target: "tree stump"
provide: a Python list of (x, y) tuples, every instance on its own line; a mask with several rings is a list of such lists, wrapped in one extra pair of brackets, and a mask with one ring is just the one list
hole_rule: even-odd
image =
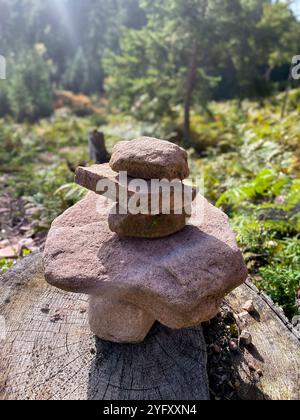
[[(173, 331), (156, 324), (144, 343), (137, 345), (119, 345), (98, 340), (90, 333), (87, 320), (87, 297), (62, 292), (47, 285), (44, 280), (41, 254), (23, 260), (10, 271), (0, 276), (0, 315), (6, 319), (6, 338), (3, 340), (0, 321), (0, 400), (19, 400), (110, 400), (203, 400), (208, 399), (208, 383), (206, 369), (206, 349), (201, 328)], [(257, 310), (255, 314), (246, 316), (246, 327), (253, 337), (253, 345), (243, 349), (233, 357), (233, 369), (239, 373), (241, 385), (238, 391), (239, 398), (247, 400), (300, 400), (300, 338), (281, 312), (267, 297), (249, 282), (230, 294), (226, 299), (237, 320), (246, 301), (252, 299)], [(253, 373), (253, 367), (261, 370), (263, 375), (259, 378)]]
[(96, 163), (97, 164), (103, 164), (109, 162), (110, 158), (110, 156), (106, 148), (104, 134), (95, 130), (89, 134), (89, 147), (90, 159)]
[(89, 331), (87, 316), (87, 296), (65, 293), (47, 285), (44, 279), (41, 255), (37, 254), (22, 261), (10, 271), (0, 277), (0, 314), (6, 320), (6, 338), (0, 341), (0, 398), (6, 400), (192, 400), (209, 400), (208, 380), (206, 371), (207, 353), (201, 327), (178, 331), (174, 331), (157, 324), (143, 343), (136, 345), (123, 345), (110, 343), (96, 339)]

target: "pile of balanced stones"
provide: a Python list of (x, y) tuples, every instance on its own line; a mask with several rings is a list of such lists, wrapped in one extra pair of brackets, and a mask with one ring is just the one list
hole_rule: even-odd
[[(76, 182), (90, 191), (85, 198), (54, 221), (48, 236), (44, 253), (45, 278), (52, 285), (69, 292), (90, 294), (89, 309), (89, 324), (93, 333), (104, 340), (121, 343), (135, 343), (143, 341), (156, 321), (172, 329), (180, 329), (196, 326), (213, 318), (218, 312), (224, 296), (244, 282), (247, 277), (247, 269), (226, 215), (210, 203), (192, 187), (188, 187), (187, 200), (177, 201), (173, 195), (168, 196), (171, 212), (165, 212), (164, 193), (159, 190), (157, 198), (151, 189), (153, 180), (177, 181), (180, 185), (189, 175), (187, 153), (180, 147), (166, 141), (149, 138), (143, 138), (127, 142), (121, 142), (114, 147), (110, 164), (97, 165), (87, 168), (78, 168), (76, 172)], [(139, 189), (139, 201), (144, 203), (142, 213), (128, 212), (125, 205), (136, 198), (138, 179), (143, 181)], [(159, 203), (152, 212), (153, 200)], [(126, 173), (128, 177), (125, 183), (121, 173)]]
[[(181, 182), (189, 176), (188, 156), (186, 151), (175, 144), (166, 141), (144, 137), (136, 140), (120, 142), (114, 147), (111, 160), (109, 165), (95, 165), (90, 168), (78, 168), (76, 175), (76, 182), (80, 185), (97, 193), (106, 195), (116, 203), (109, 212), (108, 222), (110, 229), (121, 237), (158, 238), (165, 237), (180, 231), (184, 228), (191, 211), (191, 205), (196, 195), (196, 189)], [(161, 189), (155, 192), (152, 184), (153, 180), (161, 181)], [(135, 204), (139, 201), (139, 205), (134, 207), (134, 212), (130, 207), (130, 199)], [(127, 176), (126, 182), (119, 177), (120, 172)], [(137, 180), (143, 180), (142, 186), (137, 190)], [(100, 181), (106, 181), (101, 185), (109, 187), (110, 192), (105, 188), (101, 189)]]

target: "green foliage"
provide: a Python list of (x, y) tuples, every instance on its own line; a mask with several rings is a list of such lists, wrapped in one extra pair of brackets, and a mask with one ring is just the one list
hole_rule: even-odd
[(50, 120), (42, 120), (37, 124), (17, 124), (10, 120), (0, 120), (0, 157), (1, 173), (8, 173), (8, 190), (14, 197), (22, 199), (26, 207), (36, 209), (33, 218), (36, 231), (47, 230), (55, 217), (79, 200), (83, 193), (73, 188), (60, 189), (63, 185), (73, 183), (74, 175), (70, 170), (67, 161), (74, 167), (88, 161), (87, 133), (94, 128), (92, 121), (72, 116), (64, 117), (55, 116)]
[(62, 196), (64, 201), (69, 201), (76, 202), (83, 198), (86, 194), (87, 193), (86, 189), (85, 189), (74, 183), (68, 183), (70, 184), (65, 184), (56, 190), (55, 195), (56, 196)]
[(300, 265), (297, 270), (290, 267), (278, 265), (279, 266), (270, 266), (262, 267), (259, 271), (261, 278), (255, 283), (270, 296), (273, 300), (279, 304), (290, 318), (297, 314), (297, 311), (295, 305), (295, 294), (300, 282)]
[(8, 259), (4, 258), (0, 260), (0, 274), (1, 272), (5, 272), (7, 271), (13, 266), (13, 262), (10, 260), (6, 260)]
[(227, 212), (248, 265), (250, 275), (254, 277), (258, 287), (266, 291), (285, 311), (289, 317), (296, 313), (295, 301), (296, 291), (299, 284), (300, 262), (300, 183), (299, 161), (300, 129), (297, 98), (299, 94), (297, 90), (291, 92), (288, 107), (289, 113), (285, 119), (280, 119), (280, 106), (282, 99), (281, 95), (271, 98), (262, 108), (253, 103), (245, 101), (241, 104), (238, 111), (236, 102), (221, 104), (210, 104), (214, 119), (196, 114), (192, 116), (193, 140), (197, 146), (198, 137), (206, 148), (201, 150), (202, 158), (192, 162), (193, 174), (200, 172), (204, 176), (206, 195), (210, 200)]
[(1, 116), (11, 113), (18, 122), (26, 120), (33, 121), (51, 115), (53, 108), (53, 95), (48, 64), (40, 54), (36, 51), (29, 51), (11, 60), (9, 66), (10, 72), (5, 91), (7, 95), (4, 97), (6, 104), (2, 110)]
[(41, 169), (36, 170), (35, 176), (32, 176), (33, 167), (30, 165), (17, 174), (9, 182), (11, 191), (14, 191), (15, 196), (18, 198), (22, 198), (25, 203), (26, 207), (36, 209), (33, 218), (35, 222), (35, 228), (36, 232), (49, 229), (51, 222), (63, 211), (76, 202), (68, 198), (67, 200), (62, 194), (55, 195), (55, 191), (66, 181), (71, 182), (73, 177), (65, 163), (57, 163), (46, 169)]
[[(56, 87), (91, 94), (104, 92), (104, 80), (107, 75), (106, 87), (113, 97), (113, 105), (128, 110), (132, 107), (151, 119), (153, 112), (171, 112), (174, 105), (183, 102), (186, 75), (194, 39), (198, 45), (198, 68), (195, 82), (194, 103), (205, 106), (209, 99), (265, 96), (278, 86), (271, 81), (286, 83), (291, 57), (297, 53), (300, 25), (291, 12), (287, 1), (277, 2), (269, 0), (108, 0), (1, 0), (0, 30), (1, 54), (16, 57), (23, 51), (32, 50), (37, 42), (46, 47), (47, 57), (52, 64), (52, 77)], [(136, 89), (132, 86), (135, 79)]]
[[(237, 209), (243, 203), (264, 201), (271, 198), (279, 195), (290, 181), (288, 177), (283, 174), (277, 174), (274, 170), (268, 169), (263, 169), (254, 179), (238, 187), (225, 192), (216, 203), (219, 207), (225, 204), (232, 208)], [(293, 188), (297, 187), (298, 183), (297, 181)]]
[[(121, 29), (124, 25), (129, 28), (138, 28), (145, 23), (144, 14), (139, 7), (138, 0), (56, 0), (1, 0), (0, 29), (1, 53), (7, 57), (12, 54), (17, 55), (22, 51), (32, 49), (37, 42), (46, 45), (48, 57), (53, 64), (53, 77), (57, 86), (64, 88), (68, 86), (86, 93), (102, 93), (104, 76), (101, 66), (101, 62), (104, 49), (108, 47), (117, 50)], [(79, 72), (84, 71), (81, 80)]]
[(0, 80), (0, 116), (5, 116), (9, 114), (10, 113), (10, 109), (8, 95), (7, 86), (6, 81), (2, 80)]
[(77, 93), (86, 92), (88, 88), (89, 80), (89, 72), (88, 61), (82, 49), (79, 49), (76, 54), (74, 58), (70, 59), (65, 72), (63, 82), (63, 86), (67, 89)]
[(120, 47), (123, 51), (123, 55), (116, 55), (111, 51), (107, 51), (104, 62), (104, 67), (108, 75), (106, 82), (106, 89), (110, 96), (110, 101), (120, 109), (126, 112), (131, 110), (135, 117), (142, 120), (155, 121), (157, 116), (172, 112), (170, 108), (170, 102), (175, 103), (179, 92), (180, 87), (176, 78), (176, 66), (170, 60), (166, 60), (166, 55), (173, 54), (171, 46), (174, 40), (166, 37), (165, 34), (156, 33), (147, 28), (139, 31), (132, 30), (124, 32), (124, 36), (120, 42)]
[[(283, 65), (290, 66), (290, 61), (296, 50), (300, 32), (300, 26), (286, 3), (271, 2), (267, 0), (256, 0), (249, 2), (241, 0), (216, 0), (207, 2), (206, 0), (141, 0), (147, 19), (147, 25), (141, 29), (123, 30), (118, 51), (108, 50), (103, 64), (107, 77), (105, 86), (113, 105), (126, 112), (131, 112), (137, 117), (151, 121), (162, 115), (172, 115), (183, 102), (187, 94), (186, 82), (190, 64), (193, 56), (196, 62), (196, 73), (193, 78), (193, 105), (201, 105), (206, 111), (208, 101), (213, 97), (264, 97), (271, 93), (273, 87), (271, 83), (273, 70)], [(196, 44), (195, 57), (192, 49)]]
[(29, 256), (31, 252), (27, 249), (25, 247), (22, 251), (21, 256), (16, 255), (15, 258), (14, 262), (10, 259), (4, 258), (0, 259), (0, 275), (2, 271), (3, 272), (9, 271), (11, 267), (15, 264), (15, 262), (19, 260), (20, 258)]
[[(205, 178), (206, 196), (228, 213), (248, 265), (249, 271), (259, 287), (268, 292), (275, 301), (284, 308), (289, 317), (295, 313), (295, 293), (300, 273), (300, 196), (299, 143), (300, 135), (299, 106), (299, 91), (292, 91), (287, 108), (288, 113), (284, 120), (280, 118), (282, 95), (271, 97), (262, 108), (257, 103), (232, 101), (224, 103), (209, 102), (209, 112), (203, 113), (200, 107), (195, 107), (192, 114), (192, 126), (193, 144), (200, 155), (190, 149), (190, 165), (194, 175), (202, 174)], [(34, 124), (28, 123), (19, 124), (8, 118), (0, 120), (0, 155), (1, 173), (8, 174), (9, 192), (15, 196), (23, 199), (26, 207), (35, 209), (33, 223), (35, 232), (47, 230), (55, 217), (83, 197), (86, 191), (73, 184), (74, 174), (68, 169), (88, 162), (87, 135), (95, 126), (95, 117), (78, 118), (70, 113), (58, 112), (49, 119), (42, 120)], [(180, 130), (179, 125), (182, 115), (178, 111), (178, 117), (171, 114), (149, 122), (149, 119), (137, 121), (133, 116), (112, 111), (99, 121), (101, 131), (105, 133), (107, 146), (110, 151), (117, 141), (146, 135), (180, 141)]]

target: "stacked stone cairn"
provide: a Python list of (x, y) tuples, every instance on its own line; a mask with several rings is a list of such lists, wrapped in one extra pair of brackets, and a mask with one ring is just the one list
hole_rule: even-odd
[[(45, 278), (49, 284), (69, 292), (89, 294), (89, 322), (92, 332), (102, 339), (119, 343), (137, 343), (143, 341), (156, 321), (171, 329), (182, 329), (196, 326), (211, 319), (218, 313), (223, 297), (247, 279), (247, 269), (226, 215), (207, 201), (202, 195), (197, 193), (190, 187), (189, 199), (183, 203), (174, 196), (159, 192), (153, 193), (153, 179), (173, 181), (178, 178), (179, 188), (189, 173), (186, 152), (179, 147), (165, 141), (147, 138), (121, 143), (114, 148), (110, 164), (97, 165), (87, 168), (77, 168), (75, 181), (92, 192), (54, 221), (49, 232), (44, 253)], [(137, 184), (140, 184), (139, 199), (143, 212), (132, 211), (131, 202), (136, 200)], [(172, 212), (165, 212), (166, 204), (172, 208)], [(124, 182), (123, 171), (129, 176)], [(191, 215), (188, 225), (185, 217)], [(158, 202), (158, 206), (153, 206), (153, 202)]]
[[(175, 144), (162, 140), (147, 137), (143, 137), (135, 140), (120, 142), (114, 147), (111, 160), (109, 165), (95, 165), (90, 168), (78, 168), (75, 181), (82, 186), (100, 194), (107, 193), (105, 188), (101, 189), (96, 181), (109, 180), (116, 185), (116, 205), (111, 209), (108, 219), (109, 228), (121, 237), (135, 237), (151, 239), (166, 237), (181, 231), (186, 225), (187, 220), (191, 213), (191, 205), (196, 195), (196, 189), (181, 182), (189, 176), (188, 156), (186, 151)], [(120, 172), (127, 176), (127, 185), (123, 184), (120, 179)], [(136, 188), (138, 179), (142, 185)], [(153, 181), (159, 182), (155, 188)], [(115, 199), (110, 195), (108, 198)]]

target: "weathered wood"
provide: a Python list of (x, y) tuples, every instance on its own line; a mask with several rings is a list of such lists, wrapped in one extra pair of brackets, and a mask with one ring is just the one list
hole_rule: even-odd
[[(157, 325), (143, 345), (117, 345), (97, 340), (89, 332), (87, 320), (87, 296), (67, 294), (45, 284), (40, 254), (24, 260), (0, 278), (0, 313), (6, 320), (7, 334), (5, 340), (0, 341), (0, 399), (51, 399), (113, 399), (117, 400), (132, 399), (207, 399), (206, 366), (206, 355), (201, 328), (175, 332)], [(249, 283), (231, 293), (226, 300), (237, 318), (241, 328), (246, 328), (253, 336), (253, 346), (249, 348), (241, 347), (241, 352), (233, 357), (233, 367), (239, 374), (240, 379), (239, 396), (244, 399), (300, 400), (300, 351), (299, 338), (281, 312), (264, 294), (260, 293)], [(248, 299), (253, 299), (257, 312), (254, 316), (244, 315), (240, 319), (236, 316), (242, 312), (242, 307)], [(263, 376), (256, 374), (260, 368)]]
[(104, 134), (95, 130), (89, 135), (89, 147), (90, 159), (96, 163), (97, 164), (103, 164), (109, 162), (110, 158), (110, 156), (106, 148)]
[[(300, 337), (288, 322), (283, 313), (265, 294), (260, 292), (249, 282), (230, 294), (226, 299), (226, 303), (230, 306), (236, 317), (239, 327), (250, 332), (253, 338), (253, 345), (247, 348), (241, 346), (241, 352), (234, 357), (234, 366), (240, 377), (239, 395), (242, 399), (251, 400), (267, 399), (272, 400), (300, 400)], [(249, 299), (253, 300), (256, 311), (253, 315), (245, 314), (238, 316), (242, 311), (242, 307)]]
[(6, 320), (6, 338), (0, 342), (0, 398), (6, 400), (67, 400), (146, 400), (161, 399), (204, 400), (209, 398), (206, 368), (206, 348), (201, 327), (179, 331), (172, 331), (157, 324), (144, 343), (137, 345), (119, 345), (97, 340), (90, 333), (87, 320), (87, 296), (64, 293), (49, 286), (44, 282), (41, 255), (35, 255), (24, 260), (0, 278), (0, 313)]

